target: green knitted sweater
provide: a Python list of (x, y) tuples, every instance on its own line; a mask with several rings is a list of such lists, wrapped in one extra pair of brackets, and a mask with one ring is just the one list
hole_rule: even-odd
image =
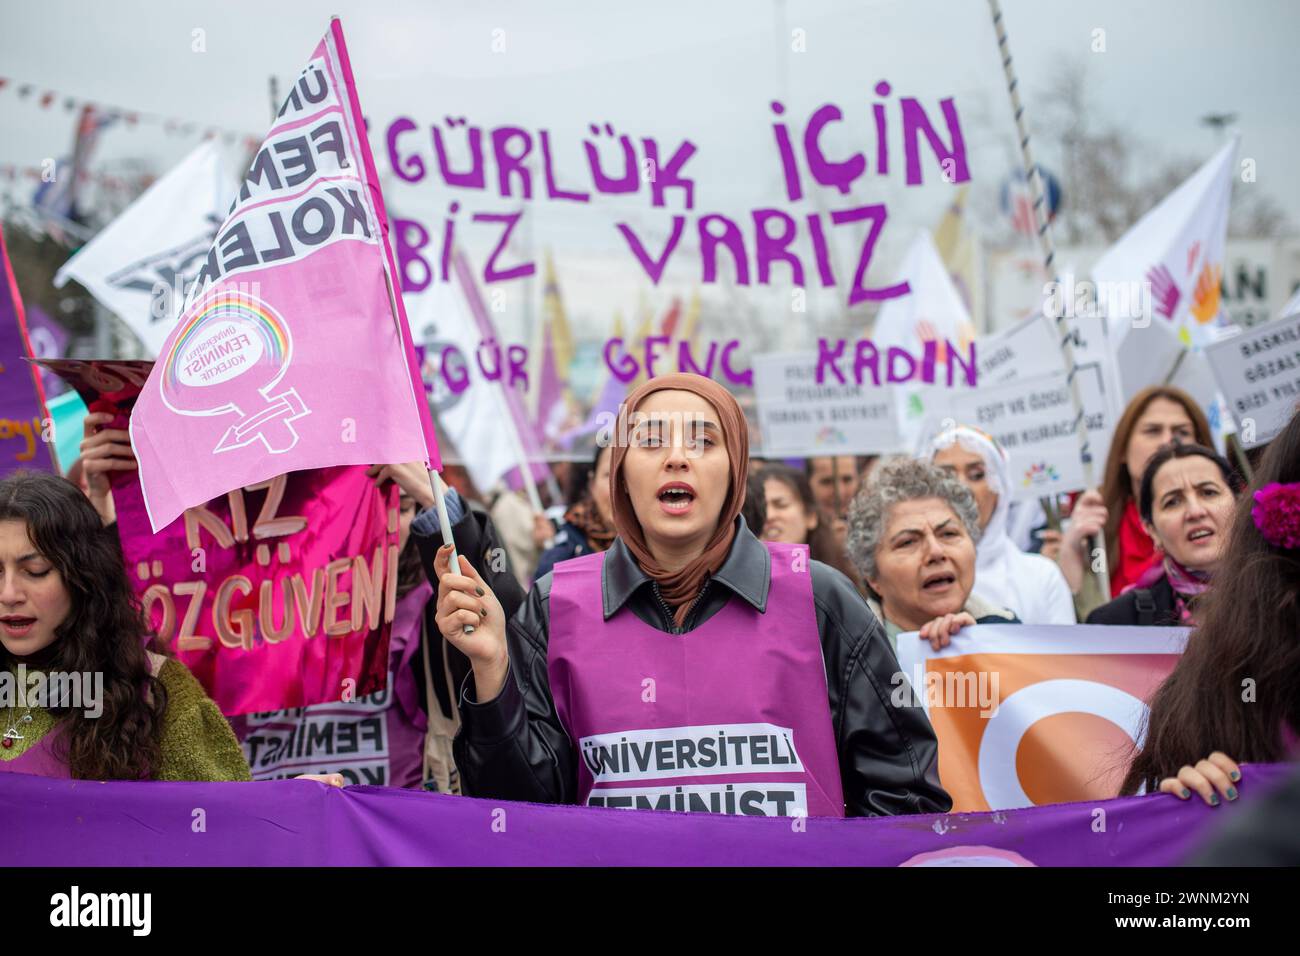
[[(168, 703), (163, 719), (160, 764), (152, 778), (156, 780), (212, 781), (250, 781), (251, 775), (242, 750), (229, 724), (188, 668), (177, 660), (166, 659), (157, 675), (167, 691)], [(14, 760), (55, 728), (55, 716), (43, 708), (31, 708), (31, 721), (20, 726), (23, 739), (15, 739), (11, 748), (0, 748), (0, 761)], [(0, 725), (7, 727), (26, 712), (12, 707), (0, 712)]]

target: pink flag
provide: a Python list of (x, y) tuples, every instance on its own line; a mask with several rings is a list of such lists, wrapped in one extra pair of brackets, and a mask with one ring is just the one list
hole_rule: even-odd
[(226, 492), (297, 470), (329, 466), (426, 460), (437, 470), (441, 464), (387, 238), (388, 223), (339, 21), (336, 17), (294, 85), (257, 154), (185, 306), (164, 345), (131, 417), (131, 434), (146, 508), (155, 533), (186, 510)]

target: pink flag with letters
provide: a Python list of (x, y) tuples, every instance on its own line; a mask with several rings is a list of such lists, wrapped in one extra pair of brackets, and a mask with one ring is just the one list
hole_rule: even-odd
[(150, 525), (156, 533), (186, 510), (224, 493), (297, 470), (337, 465), (427, 461), (437, 470), (441, 464), (387, 238), (388, 223), (339, 20), (335, 19), (298, 77), (255, 158), (174, 328), (167, 338), (132, 415), (130, 430)]

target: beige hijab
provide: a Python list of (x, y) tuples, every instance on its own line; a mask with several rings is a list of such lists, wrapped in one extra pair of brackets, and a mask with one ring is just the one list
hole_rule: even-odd
[[(744, 502), (749, 455), (747, 422), (736, 400), (725, 388), (708, 378), (690, 373), (675, 373), (654, 378), (634, 390), (620, 407), (610, 472), (613, 517), (616, 530), (644, 572), (658, 583), (661, 594), (672, 610), (677, 626), (681, 627), (693, 601), (707, 578), (721, 567), (729, 553), (735, 531), (734, 522)], [(719, 417), (718, 421), (729, 457), (731, 472), (730, 488), (724, 500), (717, 527), (701, 555), (679, 570), (671, 572), (659, 566), (646, 543), (643, 531), (622, 480), (622, 466), (628, 448), (622, 437), (631, 434), (630, 418), (647, 395), (660, 390), (680, 390), (692, 392), (711, 404)]]

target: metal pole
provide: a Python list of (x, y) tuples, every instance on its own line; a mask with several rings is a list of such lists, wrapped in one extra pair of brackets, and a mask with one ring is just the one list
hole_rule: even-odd
[[(1023, 165), (1030, 184), (1038, 239), (1043, 254), (1045, 269), (1060, 289), (1059, 278), (1055, 269), (1055, 250), (1046, 207), (1046, 195), (1040, 172), (1032, 157), (1029, 134), (1024, 119), (1025, 110), (1020, 98), (999, 0), (988, 0), (1016, 125)], [(1093, 461), (1077, 378), (1078, 366), (1075, 360), (1072, 338), (1065, 316), (1063, 296), (1057, 296), (1052, 315), (1067, 374), (1073, 408), (1076, 416), (1074, 426), (1079, 441), (1085, 481), (1090, 488), (1094, 485)], [(1110, 592), (1107, 558), (1104, 539), (1099, 549), (1095, 538), (1090, 544), (1094, 555), (1099, 555), (1098, 575), (1104, 595), (1108, 596)]]

